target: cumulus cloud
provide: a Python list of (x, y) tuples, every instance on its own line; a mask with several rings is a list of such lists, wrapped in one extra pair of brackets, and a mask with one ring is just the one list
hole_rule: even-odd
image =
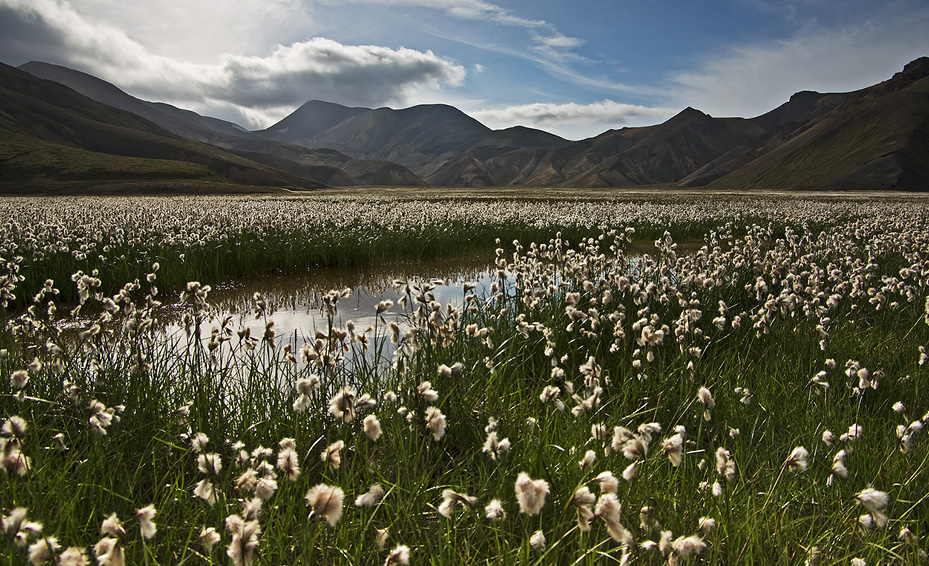
[(715, 57), (710, 57), (692, 70), (675, 74), (671, 77), (673, 85), (666, 100), (672, 105), (693, 106), (712, 115), (754, 117), (781, 105), (796, 91), (844, 92), (859, 89), (887, 79), (912, 59), (929, 54), (929, 10), (924, 9), (900, 14), (884, 14), (879, 18), (828, 29), (817, 26), (807, 26), (791, 38), (735, 47)]
[(660, 123), (676, 113), (675, 109), (626, 104), (610, 100), (605, 100), (588, 104), (566, 103), (562, 104), (550, 103), (537, 103), (471, 111), (470, 115), (492, 128), (501, 128), (519, 125), (546, 130), (569, 139), (579, 139), (596, 135), (610, 129), (625, 126), (639, 126)]
[(265, 56), (223, 55), (217, 63), (190, 63), (155, 54), (117, 28), (91, 21), (68, 3), (54, 0), (0, 0), (0, 10), (18, 18), (20, 34), (37, 33), (56, 43), (45, 48), (56, 55), (59, 63), (77, 67), (118, 85), (132, 94), (148, 99), (174, 103), (195, 109), (220, 109), (209, 114), (224, 118), (247, 118), (249, 127), (263, 127), (309, 99), (336, 100), (344, 104), (370, 106), (401, 104), (413, 93), (423, 89), (460, 85), (466, 76), (464, 67), (426, 51), (370, 45), (344, 45), (330, 39), (317, 38), (276, 46)]

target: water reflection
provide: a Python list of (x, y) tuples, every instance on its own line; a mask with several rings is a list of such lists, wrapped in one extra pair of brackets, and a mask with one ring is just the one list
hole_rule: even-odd
[[(489, 288), (496, 274), (493, 263), (486, 260), (460, 260), (454, 260), (316, 269), (307, 273), (244, 278), (226, 285), (214, 286), (208, 296), (212, 320), (203, 327), (207, 339), (211, 325), (218, 326), (225, 317), (233, 316), (233, 328), (249, 328), (253, 336), (263, 336), (266, 320), (273, 320), (276, 334), (298, 347), (307, 339), (312, 339), (317, 330), (327, 332), (329, 323), (322, 298), (331, 290), (351, 289), (351, 295), (338, 301), (338, 312), (333, 322), (334, 327), (344, 328), (347, 321), (353, 321), (357, 333), (375, 324), (377, 303), (384, 300), (392, 300), (396, 306), (384, 314), (383, 321), (403, 324), (399, 302), (405, 291), (395, 289), (395, 281), (419, 287), (427, 283), (435, 284), (432, 294), (437, 302), (460, 307), (463, 301), (463, 282), (476, 283), (479, 296)], [(255, 293), (260, 295), (265, 304), (265, 314), (256, 316)], [(179, 319), (169, 321), (168, 333), (179, 328)]]

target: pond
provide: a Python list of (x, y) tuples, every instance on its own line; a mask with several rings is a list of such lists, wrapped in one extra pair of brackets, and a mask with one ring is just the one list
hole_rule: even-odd
[[(485, 258), (380, 264), (375, 266), (360, 266), (316, 269), (305, 273), (244, 278), (227, 284), (212, 286), (207, 298), (210, 305), (210, 316), (201, 326), (201, 341), (209, 341), (212, 329), (220, 326), (227, 317), (231, 317), (230, 327), (237, 331), (248, 329), (252, 337), (261, 338), (265, 333), (267, 321), (272, 321), (276, 336), (296, 352), (307, 342), (313, 342), (317, 331), (328, 334), (330, 321), (324, 301), (331, 291), (349, 290), (348, 296), (339, 298), (331, 325), (339, 330), (353, 325), (356, 333), (363, 333), (366, 328), (379, 326), (377, 344), (391, 351), (386, 324), (395, 323), (405, 332), (409, 327), (409, 309), (402, 306), (403, 297), (414, 303), (417, 290), (429, 289), (433, 299), (445, 309), (450, 305), (461, 309), (465, 295), (465, 282), (473, 285), (478, 296), (486, 296), (497, 275), (496, 266)], [(183, 336), (180, 304), (167, 305), (162, 315), (165, 335)], [(377, 312), (378, 303), (390, 300), (394, 305), (378, 318)], [(264, 302), (264, 311), (260, 312), (256, 307), (258, 299)], [(352, 358), (353, 350), (346, 353), (346, 358)], [(412, 289), (412, 295), (407, 296), (407, 288)]]

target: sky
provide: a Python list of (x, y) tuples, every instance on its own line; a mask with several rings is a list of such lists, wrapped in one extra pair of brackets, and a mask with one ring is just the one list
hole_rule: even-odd
[(912, 59), (929, 55), (929, 2), (921, 0), (266, 0), (0, 0), (0, 62), (15, 66), (34, 60), (63, 65), (95, 75), (142, 99), (169, 103), (256, 129), (267, 128), (309, 100), (322, 100), (350, 106), (404, 108), (419, 104), (451, 104), (495, 130), (518, 125), (542, 129), (573, 140), (591, 137), (609, 129), (657, 124), (690, 106), (714, 116), (756, 117), (780, 105), (797, 91), (846, 92), (888, 79)]

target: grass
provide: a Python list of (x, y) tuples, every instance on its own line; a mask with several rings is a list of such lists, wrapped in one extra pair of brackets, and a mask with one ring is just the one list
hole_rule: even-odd
[[(19, 506), (63, 547), (89, 547), (101, 540), (101, 522), (115, 512), (127, 531), (117, 538), (129, 564), (228, 564), (226, 518), (241, 513), (254, 493), (234, 487), (247, 468), (276, 480), (278, 488), (262, 505), (254, 564), (383, 564), (397, 544), (409, 546), (411, 564), (608, 564), (628, 559), (640, 563), (798, 564), (817, 546), (820, 564), (919, 562), (925, 550), (929, 444), (921, 424), (929, 413), (929, 373), (918, 348), (929, 345), (925, 249), (929, 214), (919, 202), (807, 205), (769, 201), (769, 212), (781, 222), (769, 225), (754, 206), (726, 218), (739, 204), (727, 200), (701, 218), (688, 203), (665, 203), (679, 211), (667, 225), (695, 242), (693, 231), (705, 230), (705, 247), (680, 249), (665, 235), (644, 259), (636, 256), (623, 224), (589, 226), (590, 237), (558, 237), (551, 231), (533, 240), (502, 238), (494, 257), (504, 273), (497, 286), (455, 308), (432, 303), (428, 288), (411, 288), (408, 304), (390, 307), (407, 322), (395, 356), (386, 322), (367, 332), (372, 354), (367, 366), (337, 360), (343, 345), (360, 351), (362, 345), (333, 328), (290, 353), (278, 337), (241, 337), (233, 327), (203, 318), (210, 294), (190, 292), (182, 306), (190, 331), (166, 336), (160, 329), (157, 285), (169, 289), (166, 262), (118, 294), (119, 314), (108, 322), (106, 294), (86, 297), (81, 318), (47, 316), (53, 286), (33, 299), (33, 311), (8, 312), (0, 368), (0, 416), (21, 416), (28, 426), (19, 446), (5, 433), (4, 472), (0, 474), (0, 511), (5, 518)], [(586, 485), (599, 497), (595, 477), (608, 470), (618, 478), (619, 520), (630, 536), (616, 541), (602, 516), (582, 531), (572, 496)], [(379, 237), (356, 245), (372, 225), (361, 222), (309, 242), (342, 261), (370, 261), (391, 251)], [(205, 246), (222, 259), (215, 266), (189, 242), (182, 253), (202, 273), (223, 273), (268, 241), (234, 232)], [(443, 255), (468, 227), (442, 216), (409, 233), (423, 256)], [(304, 496), (317, 484), (340, 486), (346, 496), (335, 526), (309, 514)], [(538, 515), (521, 514), (514, 486), (522, 472), (548, 483), (549, 493)], [(855, 496), (870, 486), (888, 495), (885, 526), (863, 529)], [(260, 270), (299, 254), (296, 237), (273, 227), (275, 245), (239, 269)], [(374, 398), (348, 421), (330, 411), (330, 401), (344, 385)], [(201, 453), (217, 453), (223, 467), (215, 477), (201, 472), (191, 438), (199, 432), (210, 438)], [(275, 464), (285, 437), (295, 443), (301, 472), (292, 482)], [(497, 228), (537, 236), (546, 228), (501, 224), (475, 217), (481, 247)], [(0, 546), (2, 563), (24, 564), (29, 553), (8, 531)], [(134, 511), (152, 503), (157, 511), (155, 537), (143, 540)], [(690, 557), (657, 544), (665, 531), (672, 541), (695, 535), (700, 550)], [(677, 427), (684, 427), (682, 463), (676, 468), (662, 449)], [(444, 489), (476, 498), (476, 504), (441, 514)], [(304, 412), (295, 411), (298, 379), (319, 376)], [(95, 399), (116, 416), (101, 434), (90, 424)], [(483, 448), (490, 428), (511, 445), (496, 461)], [(373, 507), (355, 507), (354, 500), (378, 482), (386, 495)], [(645, 454), (628, 459), (632, 442), (646, 442), (645, 423), (659, 423)], [(717, 450), (728, 450), (737, 472), (728, 480), (717, 469)], [(33, 362), (22, 402), (9, 376)], [(790, 471), (787, 457), (800, 445), (810, 454), (804, 471)], [(437, 407), (448, 422), (438, 441), (425, 426)], [(209, 552), (198, 540), (204, 526), (216, 529), (222, 540)], [(826, 429), (837, 439), (856, 423), (864, 431), (860, 439), (824, 443)], [(384, 434), (375, 442), (364, 433), (362, 421), (376, 415)], [(502, 522), (486, 519), (484, 507), (499, 498), (507, 516)], [(344, 442), (339, 467), (319, 455), (336, 441)], [(546, 386), (559, 387), (564, 410), (539, 398)], [(216, 491), (212, 506), (193, 493), (204, 478)], [(18, 447), (31, 463), (20, 477), (10, 457)], [(829, 478), (840, 447), (849, 476)], [(20, 272), (36, 278), (37, 265), (24, 258)], [(529, 541), (537, 530), (547, 538), (544, 548), (533, 548)], [(697, 395), (703, 386), (715, 401), (706, 408)], [(390, 533), (383, 550), (376, 542), (376, 528)], [(715, 519), (713, 529), (699, 531), (702, 517)], [(590, 449), (596, 457), (586, 468), (578, 464)], [(828, 389), (810, 382), (821, 370)], [(628, 480), (621, 477), (631, 463), (637, 468)], [(100, 322), (100, 333), (78, 335)], [(571, 204), (583, 219), (586, 203)], [(56, 450), (58, 433), (69, 450)], [(898, 535), (907, 527), (917, 541)], [(561, 228), (581, 231), (583, 222)], [(435, 210), (435, 201), (415, 210)]]

